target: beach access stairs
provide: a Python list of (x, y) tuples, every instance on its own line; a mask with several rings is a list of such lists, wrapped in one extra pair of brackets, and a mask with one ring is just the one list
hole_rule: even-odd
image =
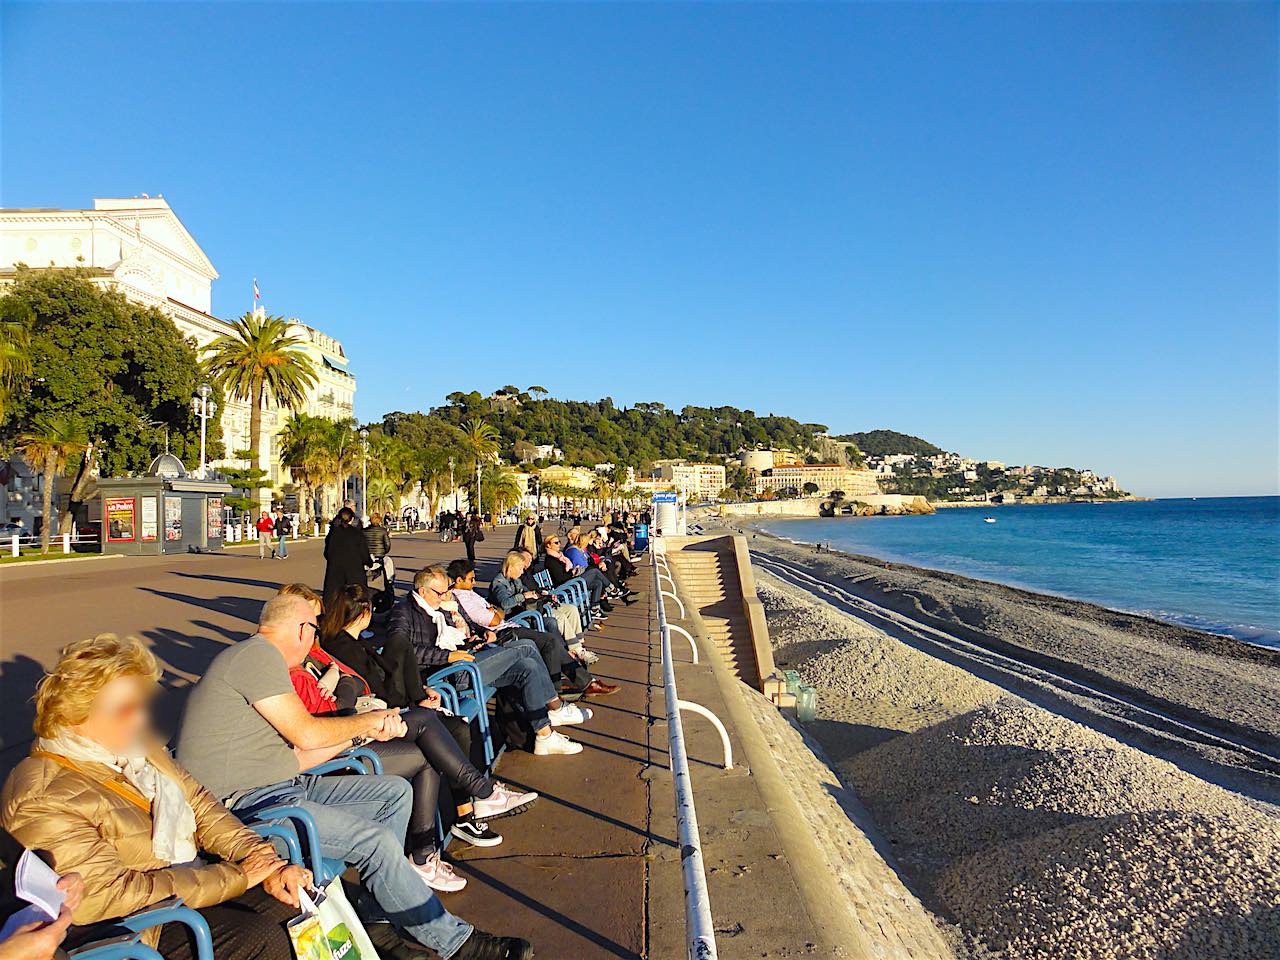
[(735, 678), (758, 690), (762, 689), (763, 680), (775, 673), (766, 620), (755, 591), (754, 579), (745, 540), (741, 535), (724, 534), (701, 537), (666, 537), (668, 561), (680, 585), (679, 603), (700, 619), (703, 634)]

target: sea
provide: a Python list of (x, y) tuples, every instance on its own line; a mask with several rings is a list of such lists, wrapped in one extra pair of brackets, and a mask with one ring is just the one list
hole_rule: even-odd
[(927, 516), (862, 518), (772, 519), (754, 524), (760, 529), (797, 543), (822, 543), (841, 550), (1086, 601), (1240, 639), (1258, 645), (1280, 648), (1280, 497), (1244, 497), (949, 508)]

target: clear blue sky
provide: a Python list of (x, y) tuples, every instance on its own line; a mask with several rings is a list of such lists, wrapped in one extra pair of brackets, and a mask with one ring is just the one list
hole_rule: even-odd
[[(1277, 7), (1272, 4), (477, 5), (269, 4), (5, 4), (3, 14), (3, 204), (87, 207), (94, 197), (163, 193), (218, 267), (215, 313), (243, 313), (256, 274), (269, 311), (295, 315), (343, 340), (359, 377), (358, 415), (431, 407), (452, 390), (542, 383), (559, 397), (733, 405), (825, 423), (838, 432), (889, 426), (982, 458), (1091, 466), (1148, 495), (1278, 492)], [(664, 342), (658, 367), (643, 364), (655, 334)]]

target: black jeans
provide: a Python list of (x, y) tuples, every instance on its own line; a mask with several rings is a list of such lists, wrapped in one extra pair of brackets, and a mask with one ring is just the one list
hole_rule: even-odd
[(369, 744), (383, 761), (384, 774), (405, 777), (413, 787), (413, 802), (408, 831), (407, 845), (411, 853), (423, 854), (435, 849), (435, 817), (439, 802), (441, 778), (448, 782), (454, 800), (474, 797), (487, 798), (492, 794), (494, 781), (474, 766), (455, 738), (444, 725), (437, 711), (415, 706), (401, 716), (409, 729), (405, 736), (395, 740)]
[[(583, 689), (590, 683), (591, 677), (583, 665), (569, 653), (564, 639), (558, 628), (541, 631), (531, 628), (518, 626), (501, 630), (500, 637), (511, 636), (529, 639), (536, 645), (545, 665), (553, 684), (558, 686), (563, 680), (576, 689)], [(548, 616), (547, 623), (554, 628), (554, 620)]]

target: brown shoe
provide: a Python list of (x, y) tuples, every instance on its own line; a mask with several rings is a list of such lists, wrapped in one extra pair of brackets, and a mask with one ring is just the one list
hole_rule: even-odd
[(591, 683), (583, 690), (583, 695), (588, 697), (597, 696), (607, 696), (618, 692), (621, 688), (620, 684), (614, 684), (605, 682), (598, 679), (592, 679)]

